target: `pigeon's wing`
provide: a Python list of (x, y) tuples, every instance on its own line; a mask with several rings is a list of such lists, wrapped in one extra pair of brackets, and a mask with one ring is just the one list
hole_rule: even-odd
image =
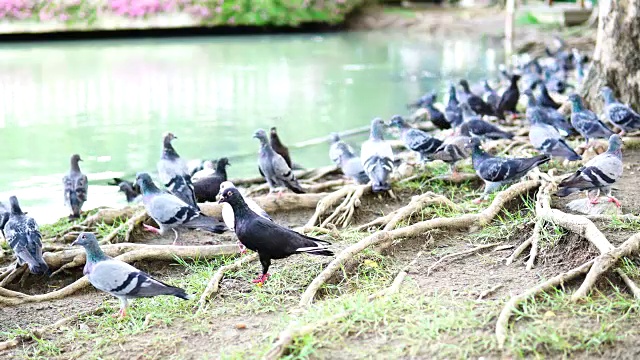
[(570, 176), (561, 181), (559, 185), (558, 196), (566, 196), (576, 191), (593, 189), (598, 188), (605, 188), (611, 186), (622, 175), (623, 169), (622, 161), (617, 157), (611, 154), (604, 153), (597, 156), (592, 159)]
[(189, 174), (187, 164), (182, 158), (178, 158), (173, 160), (167, 159), (160, 159), (157, 164), (157, 168), (159, 177), (162, 184), (166, 186), (174, 177), (179, 176), (186, 176)]
[(500, 182), (513, 180), (523, 175), (531, 169), (549, 160), (549, 158), (545, 155), (528, 158), (517, 158), (513, 159), (499, 158), (489, 158), (482, 162), (476, 170), (483, 179), (490, 182)]
[(304, 192), (290, 167), (288, 165), (286, 161), (280, 154), (274, 153), (271, 159), (271, 164), (275, 173), (275, 175), (278, 181), (286, 185), (286, 187), (296, 193), (304, 193)]
[(163, 225), (168, 225), (181, 224), (198, 215), (198, 212), (192, 207), (172, 194), (158, 194), (149, 201), (147, 209), (150, 216)]
[(609, 119), (614, 125), (622, 127), (628, 129), (634, 129), (640, 127), (640, 116), (628, 107), (618, 103), (607, 106), (607, 112)]
[(81, 174), (77, 177), (75, 179), (74, 189), (76, 192), (77, 196), (80, 201), (87, 201), (88, 183), (87, 175)]
[(361, 161), (363, 164), (370, 158), (376, 156), (390, 159), (392, 162), (394, 159), (393, 150), (389, 144), (383, 140), (378, 141), (372, 140), (367, 140), (362, 144), (361, 149)]
[(64, 187), (64, 199), (65, 205), (69, 205), (70, 201), (70, 197), (73, 187), (73, 182), (70, 176), (69, 175), (65, 175), (62, 180)]
[(271, 217), (269, 216), (267, 212), (260, 207), (253, 199), (246, 197), (242, 196), (245, 202), (249, 207), (252, 211), (261, 217), (266, 219), (272, 221)]
[(589, 111), (583, 111), (576, 113), (572, 114), (572, 124), (583, 136), (588, 137), (603, 137), (607, 135), (613, 134), (614, 133), (605, 126), (597, 117), (593, 112)]
[(540, 149), (543, 143), (549, 139), (560, 139), (562, 138), (556, 128), (547, 124), (541, 123), (537, 123), (531, 125), (529, 133), (529, 138), (531, 143), (536, 149)]
[(585, 164), (585, 167), (594, 169), (593, 171), (601, 178), (605, 180), (604, 182), (609, 183), (609, 179), (613, 180), (613, 182), (620, 178), (623, 172), (623, 164), (620, 158), (616, 157), (615, 155), (611, 154), (605, 152), (593, 158)]
[(101, 290), (112, 294), (118, 296), (133, 298), (138, 297), (148, 297), (160, 295), (174, 295), (179, 296), (180, 292), (184, 293), (183, 290), (176, 288), (154, 279), (149, 275), (126, 263), (113, 259), (109, 259), (97, 263), (92, 269), (88, 277), (93, 286)]
[(42, 255), (42, 250), (41, 235), (38, 227), (36, 223), (32, 218), (24, 216), (16, 219), (10, 220), (4, 230), (7, 241), (18, 259), (20, 264), (26, 263), (33, 274), (44, 274), (48, 272), (48, 267), (44, 261)]

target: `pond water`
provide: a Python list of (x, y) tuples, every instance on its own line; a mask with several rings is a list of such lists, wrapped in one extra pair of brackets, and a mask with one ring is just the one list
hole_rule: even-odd
[[(85, 161), (80, 164), (90, 181), (89, 198), (84, 210), (100, 206), (120, 206), (126, 204), (124, 196), (105, 182), (113, 176), (134, 177), (137, 171), (155, 172), (161, 149), (161, 134), (170, 130), (178, 136), (173, 145), (184, 159), (230, 157), (232, 165), (228, 170), (230, 178), (257, 176), (256, 157), (258, 142), (251, 137), (255, 129), (277, 126), (283, 142), (291, 147), (293, 161), (309, 168), (330, 164), (324, 143), (298, 148), (294, 145), (327, 136), (331, 131), (341, 131), (366, 126), (375, 115), (388, 119), (393, 114), (406, 112), (405, 104), (428, 90), (437, 89), (443, 94), (448, 80), (465, 76), (471, 79), (480, 79), (495, 71), (502, 58), (500, 51), (477, 39), (443, 41), (409, 37), (405, 34), (373, 33), (334, 33), (317, 35), (281, 35), (22, 43), (0, 44), (0, 140), (2, 147), (0, 154), (0, 201), (16, 194), (24, 208), (40, 223), (48, 223), (68, 214), (64, 206), (61, 178), (67, 172), (70, 154), (79, 153)], [(362, 139), (347, 139), (354, 143)]]

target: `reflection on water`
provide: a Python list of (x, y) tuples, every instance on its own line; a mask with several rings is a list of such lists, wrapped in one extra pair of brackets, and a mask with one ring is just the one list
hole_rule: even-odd
[[(91, 182), (86, 209), (102, 205), (113, 206), (124, 204), (124, 197), (116, 193), (117, 188), (100, 185), (113, 176), (133, 176), (138, 171), (154, 171), (160, 153), (161, 133), (170, 130), (179, 136), (174, 145), (183, 158), (202, 158), (233, 157), (230, 177), (255, 176), (257, 143), (251, 136), (256, 128), (277, 125), (283, 141), (290, 145), (338, 131), (366, 125), (375, 115), (387, 118), (396, 113), (403, 113), (407, 102), (428, 90), (438, 88), (443, 92), (446, 81), (462, 76), (477, 79), (496, 69), (497, 52), (478, 40), (452, 40), (442, 41), (408, 38), (406, 34), (349, 33), (345, 34), (267, 36), (10, 44), (0, 45), (0, 140), (4, 147), (0, 155), (0, 199), (16, 194), (26, 209), (42, 224), (66, 215), (62, 202), (62, 177), (68, 168), (68, 157), (75, 152), (81, 154), (85, 161), (81, 165)], [(327, 146), (322, 144), (291, 151), (294, 161), (308, 167), (328, 165)]]

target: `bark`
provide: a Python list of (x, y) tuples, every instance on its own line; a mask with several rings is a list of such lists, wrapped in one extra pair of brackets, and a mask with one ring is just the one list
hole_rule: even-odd
[(640, 105), (640, 0), (621, 0), (617, 1), (603, 0), (599, 6), (600, 18), (597, 35), (596, 46), (593, 57), (593, 63), (582, 89), (583, 95), (587, 103), (596, 113), (600, 113), (603, 106), (602, 98), (598, 94), (602, 86), (610, 86), (615, 94), (622, 103), (628, 103), (632, 108), (638, 109)]

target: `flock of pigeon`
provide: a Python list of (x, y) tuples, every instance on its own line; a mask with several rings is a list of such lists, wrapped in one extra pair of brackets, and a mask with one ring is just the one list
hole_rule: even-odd
[[(500, 72), (508, 81), (508, 87), (499, 95), (485, 81), (483, 96), (474, 94), (466, 80), (459, 81), (461, 92), (452, 84), (448, 87), (449, 99), (443, 112), (436, 107), (436, 93), (429, 93), (411, 105), (425, 110), (430, 122), (447, 136), (440, 138), (413, 126), (401, 116), (393, 116), (387, 125), (380, 117), (372, 120), (369, 139), (362, 144), (359, 155), (335, 133), (331, 134), (329, 156), (345, 175), (358, 184), (371, 184), (373, 193), (391, 190), (390, 178), (397, 164), (391, 145), (384, 140), (385, 127), (398, 128), (400, 138), (407, 149), (418, 154), (421, 162), (440, 160), (450, 165), (452, 176), (457, 176), (456, 163), (470, 157), (476, 173), (485, 183), (484, 193), (476, 202), (481, 201), (505, 184), (519, 180), (531, 170), (555, 157), (575, 161), (582, 159), (565, 140), (569, 136), (583, 136), (588, 147), (592, 139), (609, 139), (608, 151), (596, 156), (559, 184), (558, 197), (585, 190), (590, 204), (598, 203), (601, 189), (619, 207), (619, 201), (611, 195), (611, 187), (622, 174), (621, 138), (603, 123), (598, 116), (584, 106), (581, 98), (575, 94), (570, 95), (571, 113), (569, 120), (557, 109), (561, 106), (552, 99), (548, 89), (562, 94), (566, 90), (568, 73), (574, 69), (579, 82), (584, 75), (585, 58), (562, 48), (545, 59), (534, 59), (518, 67), (518, 73)], [(261, 284), (267, 280), (271, 261), (299, 253), (332, 256), (329, 242), (300, 234), (278, 224), (250, 198), (246, 197), (227, 179), (226, 168), (229, 164), (228, 158), (205, 162), (192, 170), (171, 145), (176, 136), (167, 132), (163, 138), (163, 151), (157, 166), (159, 178), (164, 189), (156, 185), (148, 173), (138, 173), (134, 183), (115, 178), (115, 183), (131, 202), (141, 199), (149, 216), (155, 220), (159, 227), (144, 225), (145, 229), (159, 234), (174, 231), (174, 245), (182, 228), (200, 229), (212, 233), (221, 233), (231, 229), (237, 236), (242, 252), (247, 248), (258, 253), (262, 268), (261, 275), (253, 282)], [(184, 299), (191, 298), (185, 291), (161, 282), (125, 263), (111, 258), (103, 253), (94, 234), (83, 232), (73, 244), (83, 246), (88, 254), (84, 273), (96, 288), (112, 294), (121, 300), (120, 316), (124, 316), (130, 298), (171, 295)], [(3, 233), (17, 257), (17, 266), (25, 264), (33, 274), (50, 274), (49, 270), (42, 257), (41, 237), (36, 222), (21, 210), (16, 197), (10, 197), (10, 206), (1, 215)], [(276, 129), (272, 128), (269, 135), (261, 128), (254, 133), (260, 144), (258, 158), (259, 172), (265, 178), (271, 193), (277, 191), (279, 197), (285, 188), (295, 193), (305, 193), (292, 171), (293, 166), (287, 147), (280, 141)], [(519, 82), (523, 82), (527, 105), (524, 116), (529, 127), (529, 141), (542, 154), (528, 158), (511, 158), (492, 156), (481, 148), (484, 139), (511, 139), (515, 135), (500, 127), (509, 116), (518, 116), (517, 108), (521, 95)], [(87, 197), (88, 180), (79, 167), (80, 155), (72, 155), (69, 174), (64, 177), (64, 198), (71, 211), (70, 217), (77, 218)], [(602, 91), (605, 118), (622, 132), (640, 129), (640, 115), (615, 99), (611, 89), (604, 87)], [(223, 204), (222, 221), (201, 213), (198, 203), (217, 200)]]

